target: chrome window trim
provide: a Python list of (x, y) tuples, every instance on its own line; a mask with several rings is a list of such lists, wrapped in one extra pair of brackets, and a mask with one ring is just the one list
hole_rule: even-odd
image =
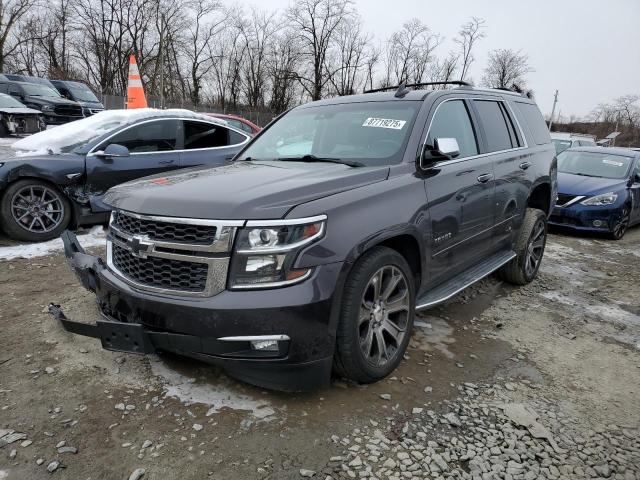
[[(504, 99), (500, 99), (483, 97), (450, 97), (452, 98), (447, 98), (438, 104), (430, 120), (426, 134), (423, 141), (423, 151), (432, 126), (433, 121), (440, 107), (445, 103), (451, 101), (480, 100), (502, 102), (509, 110), (511, 116), (515, 121), (520, 133), (524, 146), (507, 149), (498, 151), (482, 153), (475, 155), (443, 161), (435, 163), (434, 168), (440, 167), (461, 162), (509, 152), (514, 152), (528, 149), (528, 143), (520, 125), (510, 105)], [(469, 118), (473, 126), (473, 121), (470, 114)], [(421, 154), (420, 166), (422, 167), (422, 156)]]
[(554, 206), (564, 208), (569, 206), (582, 200), (588, 197), (586, 196), (576, 196), (571, 200), (566, 203), (561, 205), (557, 204)]
[(286, 219), (262, 220), (250, 220), (246, 222), (246, 227), (265, 227), (274, 226), (297, 225), (304, 225), (318, 222), (327, 220), (327, 215), (325, 214), (315, 216), (298, 218)]
[(181, 117), (157, 117), (134, 123), (125, 127), (110, 135), (89, 151), (85, 156), (96, 156), (99, 151), (97, 148), (115, 136), (131, 128), (151, 122), (156, 121), (182, 121), (186, 120), (191, 121), (198, 121), (202, 123), (210, 123), (213, 125), (220, 126), (236, 132), (244, 136), (245, 140), (241, 143), (218, 147), (213, 147), (198, 149), (177, 149), (161, 151), (147, 152), (133, 152), (129, 155), (141, 155), (170, 153), (174, 153), (209, 150), (215, 150), (240, 146), (246, 144), (251, 138), (247, 133), (230, 126), (222, 119), (217, 119), (213, 116), (211, 122), (206, 119)]

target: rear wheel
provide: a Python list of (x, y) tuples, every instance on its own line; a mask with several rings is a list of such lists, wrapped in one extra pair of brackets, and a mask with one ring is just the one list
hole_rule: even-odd
[(519, 233), (515, 248), (516, 252), (516, 257), (498, 271), (499, 276), (507, 282), (519, 285), (524, 285), (532, 281), (537, 275), (542, 259), (546, 244), (547, 232), (547, 219), (545, 214), (542, 210), (531, 208), (527, 208), (524, 220)]
[(27, 241), (42, 241), (57, 238), (68, 225), (71, 215), (69, 202), (59, 190), (51, 185), (36, 179), (24, 179), (9, 185), (2, 196), (0, 207), (0, 225), (9, 236), (15, 239)]
[(415, 282), (411, 270), (403, 256), (388, 247), (376, 247), (363, 255), (356, 263), (345, 284), (340, 318), (338, 326), (334, 364), (337, 373), (356, 382), (369, 383), (382, 379), (393, 371), (401, 361), (410, 338), (414, 317)]
[(628, 228), (630, 221), (630, 209), (628, 205), (624, 205), (621, 211), (619, 216), (614, 217), (611, 228), (610, 237), (615, 240), (619, 240), (623, 238)]

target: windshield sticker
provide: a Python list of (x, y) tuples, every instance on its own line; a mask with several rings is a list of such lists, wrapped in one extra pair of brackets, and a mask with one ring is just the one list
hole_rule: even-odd
[(620, 167), (624, 166), (624, 164), (623, 162), (615, 161), (616, 160), (603, 159), (602, 161), (604, 164), (611, 165), (618, 167)]
[(399, 130), (403, 128), (407, 121), (394, 119), (376, 118), (370, 117), (365, 120), (362, 126), (367, 127), (386, 128)]

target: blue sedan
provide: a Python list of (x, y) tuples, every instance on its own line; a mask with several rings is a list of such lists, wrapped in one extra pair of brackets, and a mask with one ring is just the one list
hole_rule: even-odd
[(613, 239), (621, 239), (629, 227), (640, 222), (640, 152), (622, 148), (582, 147), (568, 149), (558, 155), (558, 198), (549, 221), (550, 225), (568, 227), (575, 230), (607, 233)]

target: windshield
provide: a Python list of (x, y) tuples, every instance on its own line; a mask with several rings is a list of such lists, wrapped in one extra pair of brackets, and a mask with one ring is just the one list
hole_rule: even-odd
[(92, 91), (87, 88), (70, 87), (69, 90), (74, 100), (86, 102), (99, 102), (98, 98), (94, 95)]
[(12, 97), (8, 95), (0, 95), (0, 107), (5, 108), (25, 108), (25, 106), (20, 102)]
[(308, 160), (319, 159), (329, 159), (342, 160), (367, 166), (389, 165), (400, 162), (417, 112), (421, 102), (403, 101), (371, 102), (316, 106), (295, 109), (284, 116), (263, 133), (242, 155), (242, 159), (263, 160), (290, 160), (304, 157)]
[(60, 97), (60, 94), (55, 90), (49, 87), (44, 85), (35, 84), (31, 84), (23, 83), (22, 87), (26, 95), (31, 96), (54, 97)]
[(566, 151), (558, 156), (558, 172), (594, 177), (598, 177), (616, 179), (625, 179), (632, 161), (632, 157), (608, 154), (604, 151), (599, 153), (576, 151)]
[(566, 140), (552, 139), (552, 141), (555, 147), (557, 155), (558, 154), (571, 147), (571, 141)]

